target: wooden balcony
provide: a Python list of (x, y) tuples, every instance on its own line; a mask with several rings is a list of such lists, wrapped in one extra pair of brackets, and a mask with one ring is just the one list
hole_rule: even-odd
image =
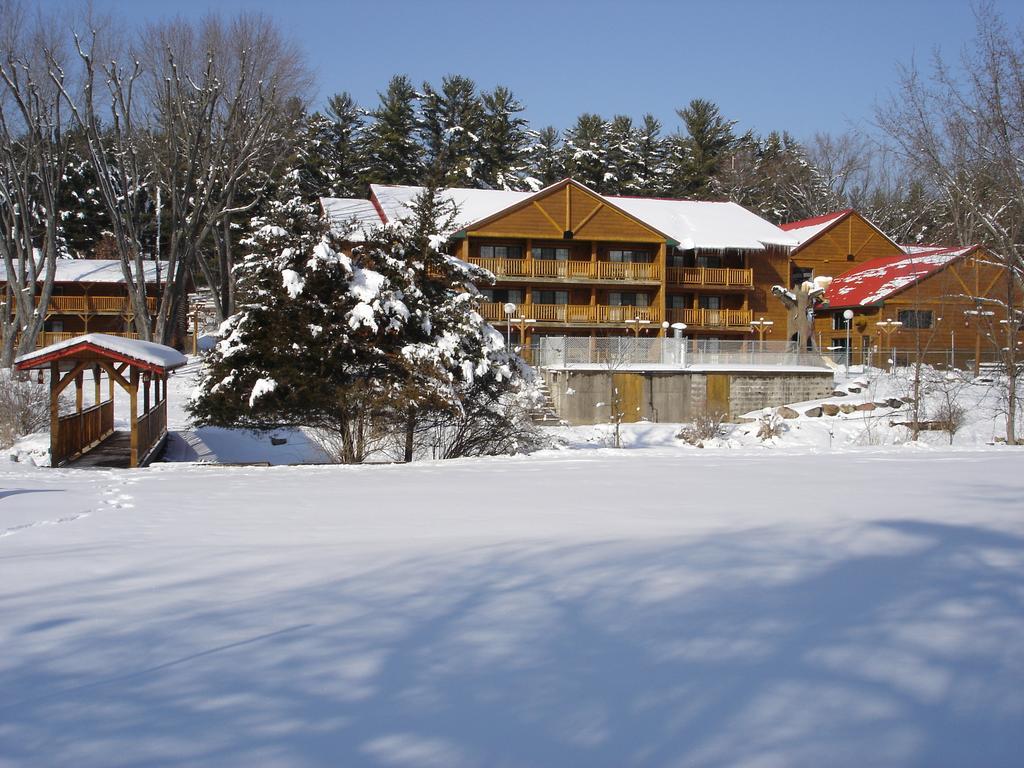
[(667, 320), (672, 323), (680, 322), (685, 324), (690, 328), (701, 328), (739, 330), (749, 331), (753, 314), (751, 310), (734, 309), (670, 308), (667, 312)]
[[(98, 296), (71, 295), (69, 296), (51, 296), (46, 312), (47, 316), (64, 314), (69, 315), (116, 315), (129, 316), (134, 314), (130, 299), (125, 296), (116, 297)], [(157, 299), (153, 297), (147, 297), (147, 305), (151, 313), (157, 311)], [(40, 297), (36, 297), (36, 306), (40, 306)]]
[[(36, 348), (39, 349), (52, 344), (68, 340), (85, 334), (87, 331), (78, 331), (74, 332), (43, 332), (39, 333), (36, 343)], [(98, 332), (117, 337), (133, 339), (139, 339), (139, 334), (132, 332), (118, 332), (103, 330)]]
[[(516, 313), (512, 318), (513, 323), (523, 320), (531, 320), (539, 324), (615, 325), (621, 327), (627, 327), (630, 321), (636, 320), (647, 321), (652, 324), (661, 322), (661, 314), (657, 307), (644, 307), (597, 305), (543, 304), (525, 304), (518, 307)], [(484, 302), (481, 307), (481, 313), (488, 321), (500, 323), (506, 321), (502, 302)]]
[(698, 288), (753, 288), (753, 269), (690, 267), (668, 267), (666, 275), (668, 285)]
[(600, 261), (526, 259), (486, 258), (471, 257), (468, 262), (491, 271), (498, 280), (562, 280), (583, 282), (660, 283), (662, 270), (659, 263), (631, 263)]

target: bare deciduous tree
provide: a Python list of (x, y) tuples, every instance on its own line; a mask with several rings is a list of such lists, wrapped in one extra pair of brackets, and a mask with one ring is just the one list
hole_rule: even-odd
[(973, 47), (963, 53), (956, 71), (937, 54), (927, 77), (912, 65), (902, 72), (900, 90), (879, 112), (879, 121), (908, 163), (913, 165), (954, 213), (951, 222), (960, 243), (978, 240), (988, 246), (1004, 276), (999, 294), (973, 297), (979, 305), (992, 312), (987, 333), (1000, 360), (1005, 384), (1007, 442), (1017, 444), (1016, 422), (1020, 406), (1019, 383), (1022, 371), (1019, 329), (1024, 318), (1024, 297), (1021, 287), (1024, 270), (1024, 27), (1009, 28), (988, 2), (976, 9), (977, 35)]
[(50, 81), (45, 64), (36, 53), (47, 48), (59, 56), (59, 46), (52, 36), (52, 20), (39, 15), (32, 17), (17, 3), (1, 3), (0, 10), (0, 146), (0, 252), (6, 274), (4, 293), (0, 300), (0, 331), (2, 335), (0, 366), (9, 367), (16, 353), (33, 350), (38, 334), (43, 330), (45, 313), (36, 309), (48, 305), (53, 286), (57, 258), (62, 248), (59, 199), (69, 145), (59, 93)]

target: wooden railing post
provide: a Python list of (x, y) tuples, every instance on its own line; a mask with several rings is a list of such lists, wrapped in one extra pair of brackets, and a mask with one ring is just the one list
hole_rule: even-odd
[(130, 369), (130, 380), (129, 384), (130, 406), (129, 420), (130, 430), (130, 467), (134, 468), (138, 467), (139, 457), (139, 427), (137, 411), (138, 397), (139, 370), (133, 366)]
[(80, 372), (75, 377), (76, 401), (76, 412), (81, 413), (83, 409), (84, 393), (84, 375)]
[(99, 365), (93, 365), (94, 391), (94, 404), (99, 405), (101, 401), (101, 370)]
[(58, 386), (60, 378), (59, 363), (55, 361), (50, 363), (50, 442), (51, 466), (57, 466), (62, 459), (58, 454), (59, 435), (60, 431), (59, 418), (59, 393)]

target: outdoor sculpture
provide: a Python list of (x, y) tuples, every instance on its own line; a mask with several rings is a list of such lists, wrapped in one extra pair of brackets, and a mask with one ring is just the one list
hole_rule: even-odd
[(781, 285), (772, 286), (772, 293), (787, 307), (787, 340), (797, 343), (797, 350), (813, 349), (813, 323), (815, 307), (820, 304), (832, 277), (817, 277), (812, 281), (806, 281), (793, 289), (788, 289)]

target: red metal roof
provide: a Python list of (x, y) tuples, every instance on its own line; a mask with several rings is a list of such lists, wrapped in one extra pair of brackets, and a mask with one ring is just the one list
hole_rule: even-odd
[(780, 224), (779, 227), (784, 230), (788, 231), (821, 224), (840, 218), (845, 215), (852, 212), (853, 208), (849, 208), (838, 211), (802, 220)]
[(832, 280), (823, 297), (831, 309), (840, 308), (870, 306), (878, 305), (890, 297), (941, 270), (953, 262), (962, 258), (978, 247), (973, 245), (968, 247), (936, 248), (916, 253), (874, 259), (854, 267)]

